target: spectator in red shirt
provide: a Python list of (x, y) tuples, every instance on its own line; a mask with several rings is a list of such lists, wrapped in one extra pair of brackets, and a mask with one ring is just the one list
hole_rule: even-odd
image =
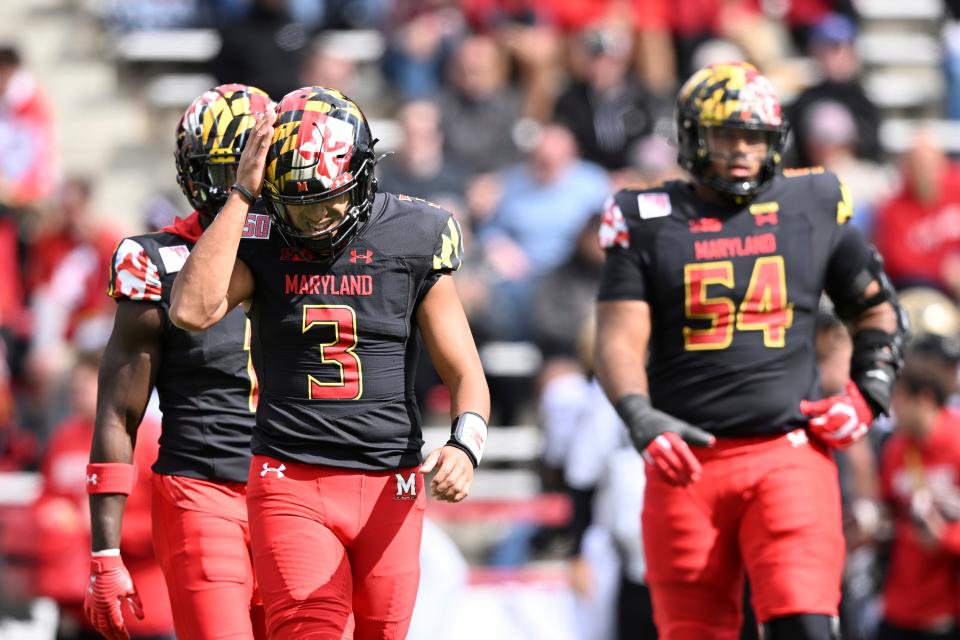
[(97, 222), (90, 208), (92, 185), (84, 178), (72, 177), (63, 186), (58, 214), (51, 227), (38, 233), (27, 249), (27, 282), (32, 320), (32, 335), (26, 363), (26, 375), (40, 405), (47, 405), (48, 396), (65, 372), (64, 367), (69, 361), (69, 346), (77, 334), (87, 327), (101, 325), (106, 332), (113, 316), (112, 300), (104, 293), (109, 277), (111, 255), (125, 230), (114, 225), (108, 227)]
[[(89, 628), (81, 610), (88, 576), (90, 537), (85, 475), (93, 429), (96, 406), (99, 353), (81, 353), (72, 372), (70, 394), (74, 413), (55, 430), (42, 462), (43, 492), (34, 507), (38, 550), (37, 592), (55, 599), (61, 605), (62, 616), (76, 625)], [(135, 457), (136, 483), (125, 513), (121, 546), (124, 557), (145, 608), (147, 618), (139, 620), (129, 613), (125, 617), (133, 637), (156, 640), (172, 637), (173, 625), (165, 582), (154, 555), (150, 530), (150, 467), (158, 452), (159, 425), (151, 420), (142, 424)]]
[(883, 594), (883, 620), (878, 640), (952, 638), (955, 631), (960, 575), (960, 421), (960, 415), (944, 408), (949, 391), (949, 376), (928, 357), (915, 352), (910, 355), (894, 390), (892, 402), (898, 429), (887, 443), (883, 452), (881, 475), (882, 495), (892, 511), (894, 526), (890, 563)]
[(902, 169), (904, 184), (900, 192), (877, 212), (875, 227), (875, 243), (884, 258), (887, 272), (897, 288), (912, 286), (931, 286), (953, 295), (960, 289), (960, 268), (956, 267), (960, 255), (960, 169), (948, 160), (936, 140), (928, 133), (921, 133), (905, 159)]
[(30, 241), (26, 257), (26, 286), (28, 295), (47, 284), (68, 253), (80, 245), (91, 245), (98, 254), (104, 254), (109, 259), (120, 237), (118, 233), (96, 222), (91, 206), (93, 187), (89, 179), (78, 176), (70, 176), (64, 181), (59, 194), (59, 205), (46, 226), (42, 227)]
[(17, 49), (4, 45), (0, 49), (0, 146), (5, 152), (0, 159), (0, 204), (15, 208), (31, 205), (50, 195), (56, 182), (57, 160), (52, 113), (45, 95), (32, 75), (22, 67)]
[(26, 311), (24, 290), (20, 274), (20, 253), (17, 221), (11, 217), (0, 217), (0, 332), (9, 340), (25, 340), (30, 330), (29, 321)]

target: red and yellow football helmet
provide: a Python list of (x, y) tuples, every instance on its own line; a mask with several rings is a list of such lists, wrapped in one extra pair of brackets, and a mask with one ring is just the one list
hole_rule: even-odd
[(265, 92), (255, 87), (239, 84), (224, 84), (216, 87), (202, 94), (188, 107), (177, 126), (175, 154), (178, 184), (193, 207), (204, 213), (215, 214), (225, 203), (230, 187), (234, 182), (241, 152), (259, 115), (275, 108), (275, 104)]
[[(290, 92), (280, 102), (273, 140), (267, 155), (265, 177), (262, 195), (274, 220), (274, 227), (296, 248), (309, 250), (318, 261), (333, 259), (361, 229), (369, 217), (376, 189), (374, 170), (376, 159), (373, 148), (375, 143), (365, 116), (354, 102), (337, 90), (312, 85)], [(313, 205), (348, 193), (350, 198), (346, 216), (333, 227), (314, 232), (299, 230), (286, 214), (288, 205)]]
[[(772, 179), (779, 165), (787, 128), (776, 93), (771, 83), (751, 64), (744, 62), (711, 64), (696, 72), (682, 87), (677, 97), (676, 111), (679, 152), (678, 161), (694, 178), (722, 194), (741, 198), (754, 196)], [(732, 178), (715, 175), (709, 170), (711, 153), (708, 142), (707, 129), (712, 127), (745, 129), (767, 133), (767, 152), (758, 175), (750, 179)]]

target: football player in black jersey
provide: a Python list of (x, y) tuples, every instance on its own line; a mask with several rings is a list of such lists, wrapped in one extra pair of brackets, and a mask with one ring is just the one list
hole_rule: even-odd
[[(250, 357), (248, 323), (241, 309), (234, 310), (218, 325), (199, 335), (175, 327), (168, 318), (172, 282), (198, 238), (224, 203), (237, 170), (240, 153), (255, 124), (257, 115), (274, 109), (272, 101), (262, 90), (232, 83), (205, 92), (192, 103), (178, 124), (176, 160), (179, 184), (196, 211), (159, 232), (124, 239), (115, 251), (108, 293), (118, 301), (115, 322), (101, 365), (96, 425), (87, 477), (93, 538), (91, 581), (85, 606), (88, 617), (107, 638), (126, 638), (121, 603), (138, 599), (120, 554), (121, 519), (134, 472), (130, 464), (139, 425), (154, 386), (157, 390), (163, 416), (159, 455), (154, 467), (152, 509), (154, 548), (167, 582), (177, 635), (182, 638), (251, 638), (263, 636), (263, 610), (256, 593), (249, 544), (245, 484), (250, 461), (250, 439), (255, 417), (257, 388)], [(268, 215), (250, 214), (244, 234), (252, 239), (268, 227)]]
[[(642, 526), (656, 624), (662, 638), (737, 638), (740, 630), (743, 571), (749, 575), (754, 607), (767, 639), (834, 638), (844, 554), (837, 473), (829, 451), (862, 438), (875, 417), (888, 411), (891, 389), (900, 367), (905, 321), (875, 252), (848, 222), (852, 211), (847, 189), (830, 173), (815, 168), (785, 175), (778, 170), (786, 126), (772, 85), (747, 63), (714, 64), (695, 73), (678, 93), (677, 110), (680, 161), (693, 182), (671, 182), (649, 191), (621, 190), (608, 203), (600, 236), (608, 252), (599, 295), (597, 375), (649, 466)], [(824, 289), (850, 327), (854, 342), (849, 381), (842, 394), (822, 399), (818, 386), (814, 346), (815, 315)]]
[[(365, 118), (356, 104), (334, 89), (306, 87), (285, 95), (274, 116), (259, 121), (252, 143), (243, 154), (234, 190), (220, 214), (201, 239), (175, 282), (171, 316), (179, 326), (201, 330), (213, 325), (241, 302), (249, 299), (254, 363), (262, 385), (254, 435), (248, 497), (255, 565), (271, 638), (340, 637), (353, 617), (357, 639), (404, 638), (417, 592), (422, 519), (426, 501), (423, 474), (437, 468), (431, 490), (438, 499), (456, 502), (466, 498), (485, 443), (489, 396), (479, 358), (451, 276), (461, 263), (462, 247), (459, 225), (449, 213), (421, 199), (376, 192), (374, 142)], [(421, 427), (413, 387), (418, 331), (451, 396), (453, 423), (450, 441), (421, 460)], [(273, 220), (267, 242), (240, 244), (247, 212), (261, 188)]]

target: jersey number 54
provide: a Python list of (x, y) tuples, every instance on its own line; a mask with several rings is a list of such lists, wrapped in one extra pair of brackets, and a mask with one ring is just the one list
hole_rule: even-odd
[(733, 299), (725, 296), (710, 296), (708, 290), (711, 285), (720, 285), (731, 290), (735, 289), (733, 261), (721, 261), (686, 264), (684, 270), (685, 300), (685, 314), (688, 319), (709, 321), (710, 326), (705, 328), (683, 327), (684, 344), (685, 350), (716, 350), (730, 347), (735, 331), (762, 331), (764, 347), (781, 348), (785, 346), (786, 331), (793, 323), (793, 304), (788, 301), (783, 256), (764, 256), (756, 260), (745, 295), (738, 310)]

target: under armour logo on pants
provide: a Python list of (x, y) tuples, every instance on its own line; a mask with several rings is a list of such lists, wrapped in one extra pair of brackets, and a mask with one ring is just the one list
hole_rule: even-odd
[(278, 468), (269, 467), (268, 463), (264, 462), (262, 466), (261, 477), (265, 477), (268, 472), (275, 472), (278, 478), (283, 478), (284, 474), (283, 472), (286, 468), (282, 462)]

